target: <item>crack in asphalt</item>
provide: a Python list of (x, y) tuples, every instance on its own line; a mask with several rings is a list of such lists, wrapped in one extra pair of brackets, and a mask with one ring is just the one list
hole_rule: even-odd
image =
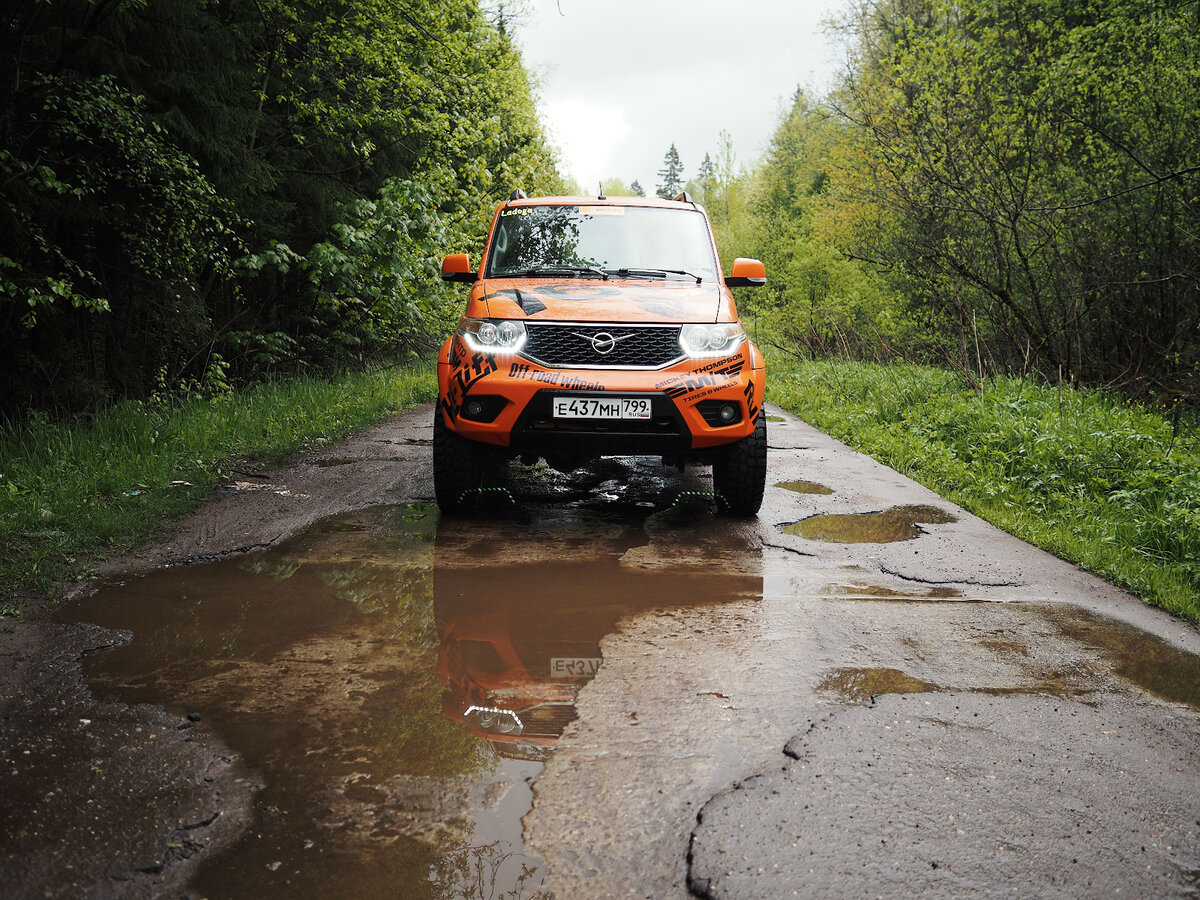
[(1003, 588), (1016, 588), (1029, 586), (1030, 582), (1024, 581), (1015, 581), (993, 582), (971, 579), (948, 580), (925, 579), (918, 576), (906, 575), (896, 570), (881, 565), (878, 568), (881, 573), (904, 581), (931, 586), (951, 586), (964, 585), (974, 587)]
[(767, 541), (762, 542), (762, 547), (782, 550), (799, 556), (811, 558), (817, 558), (818, 554), (801, 551), (789, 546), (774, 543)]
[[(701, 804), (696, 815), (696, 826), (689, 835), (688, 850), (686, 856), (686, 886), (690, 894), (703, 900), (717, 900), (717, 895), (712, 893), (712, 880), (696, 876), (693, 871), (698, 828), (704, 823), (705, 810), (720, 797), (736, 793), (767, 774), (767, 768), (753, 773), (716, 792)], [(839, 710), (832, 710), (822, 717), (810, 719), (808, 727), (804, 732), (793, 735), (780, 751), (789, 760), (785, 765), (785, 771), (794, 762), (803, 760), (806, 752), (800, 749), (806, 738), (823, 725), (827, 724), (837, 717)]]

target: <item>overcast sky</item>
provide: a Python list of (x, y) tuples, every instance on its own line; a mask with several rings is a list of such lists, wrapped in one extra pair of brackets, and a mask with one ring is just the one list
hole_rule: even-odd
[(730, 132), (739, 164), (749, 164), (765, 150), (781, 114), (798, 86), (823, 94), (845, 54), (835, 38), (824, 31), (821, 23), (844, 8), (845, 0), (525, 0), (523, 17), (512, 27), (527, 65), (539, 81), (540, 108), (551, 138), (562, 152), (563, 169), (591, 193), (601, 178), (638, 179), (648, 195), (654, 193), (666, 149), (675, 142), (688, 179), (694, 177), (706, 153), (716, 156), (720, 130)]

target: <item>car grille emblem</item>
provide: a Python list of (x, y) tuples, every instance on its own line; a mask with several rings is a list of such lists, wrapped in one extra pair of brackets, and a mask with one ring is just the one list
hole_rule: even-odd
[(615, 336), (607, 332), (600, 332), (593, 335), (588, 335), (575, 332), (572, 332), (573, 335), (582, 339), (590, 343), (595, 353), (599, 355), (607, 355), (615, 349), (617, 342), (631, 336), (630, 334)]

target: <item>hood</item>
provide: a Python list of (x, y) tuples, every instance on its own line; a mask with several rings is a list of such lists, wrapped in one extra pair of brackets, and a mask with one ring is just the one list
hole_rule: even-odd
[(594, 278), (538, 279), (487, 279), (478, 283), (471, 302), (474, 311), (468, 314), (482, 317), (552, 321), (636, 322), (652, 323), (675, 322), (712, 322), (729, 320), (729, 307), (722, 287), (715, 282), (699, 284), (689, 281), (660, 281), (645, 279), (623, 279), (614, 277), (607, 280)]

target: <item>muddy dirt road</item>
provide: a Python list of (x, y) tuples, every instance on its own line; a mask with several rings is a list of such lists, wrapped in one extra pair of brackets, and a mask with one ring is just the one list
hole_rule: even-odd
[(470, 518), (442, 519), (431, 502), (430, 409), (419, 409), (340, 446), (312, 451), (278, 472), (247, 473), (163, 545), (112, 565), (99, 589), (0, 635), (0, 878), (4, 896), (728, 897), (732, 898), (1009, 895), (1028, 897), (1191, 896), (1200, 891), (1200, 633), (1004, 534), (893, 472), (772, 409), (768, 498), (756, 522), (717, 516), (704, 471), (669, 472), (636, 459), (609, 460), (567, 478), (545, 469), (514, 468), (511, 487)]

